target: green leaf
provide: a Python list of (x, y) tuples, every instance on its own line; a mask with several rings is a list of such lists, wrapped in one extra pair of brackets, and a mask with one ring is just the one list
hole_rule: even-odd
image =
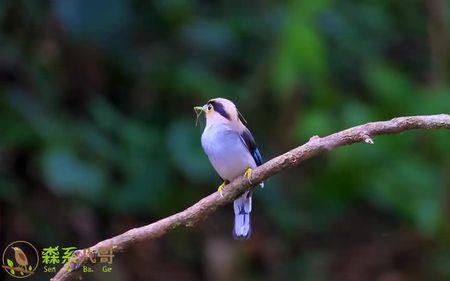
[(10, 273), (13, 275), (15, 275), (15, 271), (12, 269), (14, 267), (14, 263), (9, 259), (7, 259), (7, 264), (10, 268), (11, 266)]
[(31, 271), (33, 270), (32, 266), (30, 265), (29, 264), (28, 270)]

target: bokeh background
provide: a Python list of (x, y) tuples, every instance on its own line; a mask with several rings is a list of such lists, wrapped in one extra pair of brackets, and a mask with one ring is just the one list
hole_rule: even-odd
[[(269, 159), (305, 142), (313, 135), (323, 136), (354, 125), (405, 115), (450, 113), (449, 58), (450, 3), (445, 0), (338, 0), (249, 1), (127, 0), (77, 0), (43, 1), (8, 0), (0, 2), (0, 160), (1, 247), (14, 240), (28, 240), (40, 248), (57, 245), (84, 248), (134, 227), (145, 225), (184, 209), (215, 190), (220, 182), (201, 149), (200, 138), (204, 122), (196, 127), (193, 107), (219, 96), (234, 100), (244, 114), (265, 158)], [(196, 228), (177, 230), (158, 240), (140, 244), (114, 259), (113, 274), (97, 272), (85, 275), (86, 280), (367, 280), (388, 281), (419, 280), (450, 280), (450, 131), (407, 132), (399, 135), (375, 137), (375, 145), (359, 144), (339, 149), (303, 163), (298, 167), (273, 177), (254, 195), (253, 238), (244, 242), (232, 241), (232, 207), (227, 205)], [(42, 266), (31, 280), (48, 280), (52, 274), (42, 272)]]

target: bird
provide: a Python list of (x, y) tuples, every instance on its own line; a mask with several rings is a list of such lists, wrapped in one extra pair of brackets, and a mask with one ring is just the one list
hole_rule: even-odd
[(23, 250), (18, 247), (12, 247), (12, 248), (14, 251), (15, 255), (15, 259), (18, 265), (25, 270), (27, 270), (28, 262), (28, 260)]
[[(252, 170), (263, 163), (260, 152), (253, 136), (249, 129), (242, 123), (240, 116), (243, 118), (236, 106), (232, 101), (224, 98), (215, 98), (208, 101), (205, 105), (194, 107), (198, 115), (203, 112), (205, 113), (206, 123), (204, 130), (201, 137), (201, 145), (211, 164), (223, 181), (218, 190), (219, 194), (223, 197), (223, 187), (236, 178), (243, 175), (251, 182), (251, 176)], [(237, 240), (244, 240), (249, 238), (251, 234), (251, 225), (250, 214), (252, 210), (252, 190), (247, 190), (238, 198), (234, 200), (233, 207), (235, 216), (233, 230), (233, 237)]]

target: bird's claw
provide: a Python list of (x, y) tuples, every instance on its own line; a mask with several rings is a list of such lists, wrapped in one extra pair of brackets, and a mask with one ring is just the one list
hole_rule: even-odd
[(248, 180), (251, 185), (252, 183), (251, 179), (252, 173), (252, 169), (250, 168), (248, 168), (245, 173), (244, 175)]
[(224, 197), (223, 194), (223, 189), (226, 184), (225, 180), (218, 188), (217, 190), (222, 198)]

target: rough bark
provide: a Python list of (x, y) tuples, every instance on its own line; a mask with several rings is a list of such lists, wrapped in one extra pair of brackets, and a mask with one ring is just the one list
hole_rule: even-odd
[[(204, 198), (185, 210), (145, 226), (131, 229), (124, 233), (108, 239), (101, 241), (87, 249), (77, 251), (75, 257), (68, 263), (72, 266), (64, 266), (51, 281), (73, 280), (81, 274), (81, 268), (85, 265), (93, 265), (91, 258), (97, 257), (100, 249), (111, 249), (114, 254), (127, 250), (130, 246), (157, 238), (180, 226), (193, 227), (199, 222), (205, 219), (219, 207), (231, 202), (246, 189), (251, 188), (249, 181), (243, 177), (239, 177), (224, 188), (223, 198), (216, 192)], [(261, 166), (253, 170), (251, 182), (255, 185), (284, 170), (298, 165), (302, 162), (321, 153), (332, 150), (341, 146), (362, 142), (369, 144), (374, 144), (373, 137), (379, 135), (395, 134), (414, 129), (450, 129), (450, 115), (446, 114), (435, 115), (400, 117), (387, 121), (373, 122), (347, 129), (325, 137), (314, 136), (306, 143), (266, 162)]]

